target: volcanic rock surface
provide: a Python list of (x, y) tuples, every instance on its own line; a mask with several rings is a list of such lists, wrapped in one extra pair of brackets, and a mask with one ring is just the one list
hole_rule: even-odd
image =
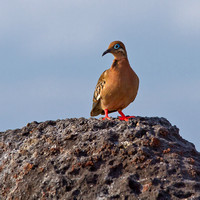
[(164, 118), (157, 118), (137, 117), (126, 122), (115, 119), (103, 121), (98, 119), (75, 118), (55, 121), (47, 121), (42, 123), (34, 122), (30, 123), (21, 129), (11, 130), (0, 133), (0, 199), (27, 200), (45, 199), (66, 200), (116, 200), (118, 199), (129, 200), (139, 199), (144, 200), (148, 199), (152, 200), (156, 199), (160, 200), (171, 199), (200, 199), (200, 154), (195, 150), (195, 146), (181, 137), (178, 128), (172, 125)]

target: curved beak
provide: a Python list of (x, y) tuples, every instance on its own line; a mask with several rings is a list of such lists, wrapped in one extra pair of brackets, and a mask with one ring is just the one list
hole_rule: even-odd
[(111, 52), (111, 49), (107, 49), (102, 55), (103, 56), (106, 54)]

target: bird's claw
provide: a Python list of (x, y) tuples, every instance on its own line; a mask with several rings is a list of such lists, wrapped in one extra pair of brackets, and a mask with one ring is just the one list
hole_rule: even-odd
[(105, 119), (110, 120), (112, 119), (109, 117), (105, 117), (101, 120), (107, 120)]
[(119, 118), (118, 116), (119, 120), (124, 121), (129, 121), (130, 118), (135, 118), (135, 116), (119, 116)]

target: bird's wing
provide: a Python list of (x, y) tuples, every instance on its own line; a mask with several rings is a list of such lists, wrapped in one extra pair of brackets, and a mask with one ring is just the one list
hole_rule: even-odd
[(107, 72), (107, 70), (105, 70), (101, 75), (98, 81), (94, 92), (93, 99), (93, 104), (92, 109), (90, 114), (92, 115), (90, 116), (95, 116), (101, 114), (105, 113), (104, 112), (101, 107), (100, 103), (101, 97), (101, 93), (103, 89), (106, 82), (105, 80), (105, 76)]
[(101, 75), (97, 83), (94, 93), (93, 98), (93, 102), (95, 102), (99, 100), (101, 96), (101, 92), (106, 82), (105, 81), (105, 74), (107, 70), (105, 70)]

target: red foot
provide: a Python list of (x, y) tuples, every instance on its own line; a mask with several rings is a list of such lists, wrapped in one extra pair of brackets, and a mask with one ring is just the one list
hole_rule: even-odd
[(105, 111), (105, 117), (101, 120), (109, 119), (107, 120), (111, 120), (110, 116), (109, 118), (108, 115), (108, 109), (103, 110)]
[(101, 120), (109, 119), (107, 120), (111, 120), (111, 118), (109, 117), (105, 117)]
[(123, 121), (127, 121), (131, 118), (135, 118), (135, 116), (125, 116), (122, 111), (118, 111), (121, 116), (119, 116), (119, 119)]

